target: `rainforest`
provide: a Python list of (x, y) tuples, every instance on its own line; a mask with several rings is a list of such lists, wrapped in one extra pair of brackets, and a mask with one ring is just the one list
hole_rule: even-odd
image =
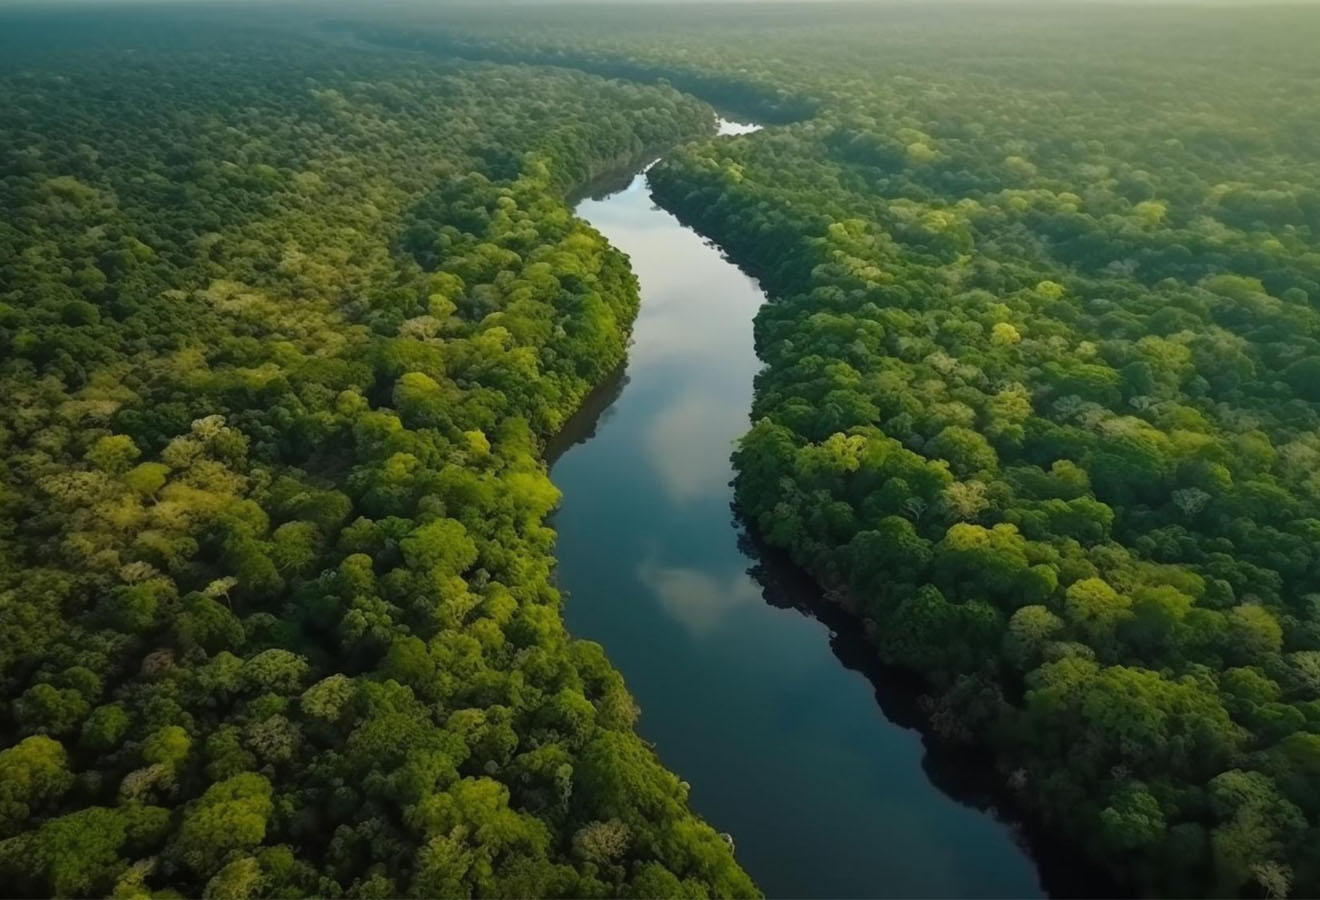
[(986, 3), (211, 4), (0, 5), (0, 895), (198, 897), (1313, 896), (1320, 892), (1320, 92), (1317, 7)]

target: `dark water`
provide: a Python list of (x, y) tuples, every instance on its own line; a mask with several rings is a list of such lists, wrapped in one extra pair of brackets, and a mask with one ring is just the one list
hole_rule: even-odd
[[(733, 833), (740, 862), (771, 897), (1041, 896), (1036, 868), (1007, 825), (936, 787), (919, 733), (885, 717), (903, 704), (879, 703), (862, 647), (809, 613), (772, 564), (759, 558), (731, 514), (731, 443), (747, 429), (753, 377), (759, 366), (752, 347), (751, 320), (764, 296), (756, 284), (674, 217), (652, 205), (642, 174), (617, 194), (581, 202), (576, 211), (631, 257), (643, 297), (627, 368), (595, 395), (551, 472), (565, 499), (556, 517), (561, 586), (567, 591), (566, 621), (573, 634), (601, 642), (643, 709), (639, 727), (668, 767), (690, 782), (693, 807), (719, 830)], [(967, 797), (947, 767), (940, 778), (947, 788)]]

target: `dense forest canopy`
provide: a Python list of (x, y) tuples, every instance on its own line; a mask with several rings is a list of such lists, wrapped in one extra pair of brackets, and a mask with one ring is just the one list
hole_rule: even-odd
[[(559, 500), (541, 458), (547, 440), (622, 357), (639, 295), (625, 258), (569, 213), (564, 197), (597, 175), (682, 143), (650, 174), (655, 197), (760, 278), (771, 296), (755, 324), (762, 359), (751, 429), (734, 454), (741, 512), (860, 618), (880, 658), (923, 675), (932, 734), (991, 750), (1023, 813), (1050, 825), (1140, 893), (1282, 896), (1320, 893), (1320, 67), (1316, 11), (768, 4), (690, 9), (441, 10), (149, 11), (5, 14), (0, 34), (0, 891), (17, 895), (215, 896), (742, 896), (756, 893), (723, 839), (687, 809), (686, 788), (633, 732), (637, 709), (600, 647), (564, 633), (546, 516)], [(770, 125), (761, 133), (713, 142), (710, 104)]]
[(651, 172), (656, 199), (720, 244), (771, 290), (755, 328), (763, 360), (751, 429), (736, 453), (740, 506), (765, 539), (788, 551), (864, 621), (880, 657), (926, 676), (930, 728), (945, 739), (989, 747), (1024, 809), (1069, 837), (1142, 893), (1305, 896), (1320, 892), (1320, 200), (1320, 66), (1311, 50), (1320, 33), (1316, 11), (913, 7), (835, 9), (829, 17), (786, 6), (752, 18), (727, 8), (677, 21), (547, 16), (514, 33), (488, 22), (360, 26), (373, 40), (475, 58), (540, 62), (677, 87), (778, 126), (748, 137), (686, 146)]
[(155, 13), (10, 20), (0, 34), (0, 314), (0, 692), (0, 870), (6, 895), (214, 896), (743, 896), (756, 893), (724, 840), (687, 810), (684, 788), (632, 731), (637, 709), (599, 646), (570, 639), (559, 618), (546, 513), (558, 502), (538, 454), (545, 441), (622, 356), (638, 293), (625, 259), (566, 209), (563, 194), (597, 172), (713, 129), (711, 108), (676, 91), (567, 72), (444, 61), (189, 21)]

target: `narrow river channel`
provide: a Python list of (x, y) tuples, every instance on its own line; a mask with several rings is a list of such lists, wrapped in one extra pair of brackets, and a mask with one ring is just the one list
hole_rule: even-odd
[[(575, 211), (631, 257), (643, 298), (625, 373), (603, 394), (552, 465), (552, 477), (565, 496), (556, 517), (560, 584), (568, 594), (564, 616), (572, 634), (601, 642), (643, 709), (639, 728), (668, 766), (691, 784), (691, 803), (717, 829), (734, 835), (738, 859), (770, 897), (1030, 897), (1042, 893), (1036, 869), (1007, 826), (986, 812), (961, 804), (932, 783), (924, 767), (921, 735), (886, 718), (868, 676), (844, 665), (826, 624), (768, 596), (759, 564), (731, 510), (731, 444), (747, 428), (757, 359), (752, 348), (752, 319), (764, 297), (759, 287), (716, 249), (652, 202), (642, 173), (623, 189), (604, 198), (583, 200)], [(722, 121), (720, 132), (730, 141), (753, 128)]]

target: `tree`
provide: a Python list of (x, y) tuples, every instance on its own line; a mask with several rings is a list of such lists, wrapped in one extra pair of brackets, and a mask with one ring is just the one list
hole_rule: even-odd
[(150, 764), (159, 764), (174, 770), (181, 768), (187, 759), (191, 746), (191, 740), (183, 728), (176, 726), (166, 726), (150, 734), (143, 743), (141, 754), (144, 761)]
[(1030, 605), (1019, 608), (1010, 617), (1004, 637), (1004, 652), (1009, 661), (1024, 672), (1033, 668), (1041, 661), (1046, 645), (1064, 630), (1065, 622), (1045, 607), (1038, 605)]
[(1159, 851), (1165, 836), (1166, 821), (1158, 801), (1139, 783), (1128, 783), (1111, 795), (1111, 803), (1100, 812), (1101, 836), (1110, 851), (1118, 855), (1133, 857), (1147, 857)]
[(69, 769), (67, 752), (60, 743), (44, 735), (34, 735), (25, 738), (14, 746), (0, 752), (0, 835), (12, 834), (45, 806), (56, 801), (73, 786), (74, 778)]
[(475, 562), (478, 554), (475, 543), (471, 540), (462, 524), (452, 519), (442, 518), (418, 527), (401, 542), (401, 548), (409, 565), (420, 570), (435, 570), (448, 574), (460, 574)]
[(208, 900), (245, 900), (258, 894), (262, 883), (262, 874), (260, 865), (256, 859), (250, 856), (246, 856), (226, 864), (208, 881), (202, 896)]
[(264, 777), (254, 773), (243, 773), (213, 784), (185, 811), (179, 832), (172, 844), (172, 854), (200, 875), (207, 876), (214, 872), (230, 851), (256, 847), (265, 839), (268, 820), (274, 810), (271, 783)]

